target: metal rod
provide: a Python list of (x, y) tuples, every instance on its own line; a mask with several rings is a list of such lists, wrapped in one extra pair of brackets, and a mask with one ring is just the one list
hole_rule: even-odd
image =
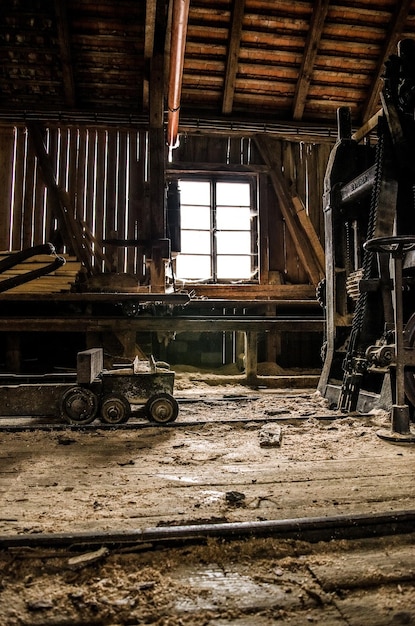
[(404, 378), (405, 362), (403, 356), (403, 313), (402, 290), (402, 276), (403, 252), (397, 252), (392, 255), (393, 259), (394, 283), (394, 305), (395, 339), (396, 353), (397, 357), (396, 362), (396, 404), (400, 406), (405, 405), (405, 382)]
[(415, 517), (415, 510), (402, 510), (393, 512), (368, 514), (357, 514), (321, 517), (299, 518), (277, 520), (193, 525), (124, 530), (26, 534), (10, 535), (0, 535), (0, 548), (55, 546), (95, 545), (133, 543), (175, 542), (183, 542), (187, 540), (202, 540), (211, 537), (218, 537), (234, 539), (246, 537), (273, 536), (287, 537), (315, 541), (354, 537), (381, 536), (413, 532)]

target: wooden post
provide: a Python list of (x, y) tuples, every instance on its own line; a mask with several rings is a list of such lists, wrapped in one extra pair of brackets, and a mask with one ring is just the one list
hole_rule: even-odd
[(246, 363), (245, 367), (247, 382), (251, 384), (255, 383), (257, 379), (257, 332), (248, 331), (246, 334)]
[[(156, 18), (154, 38), (154, 50), (150, 68), (149, 150), (150, 218), (151, 240), (154, 241), (165, 238), (165, 160), (166, 148), (163, 125), (164, 117), (164, 52), (166, 32), (166, 4), (164, 0), (158, 0), (156, 8)], [(165, 263), (161, 255), (157, 253), (157, 249), (152, 245), (151, 256), (149, 263), (150, 271), (150, 291), (165, 292)]]
[(281, 171), (280, 166), (273, 152), (273, 142), (269, 138), (262, 136), (255, 136), (254, 140), (259, 152), (265, 163), (270, 169), (270, 176), (275, 192), (280, 204), (281, 210), (292, 239), (299, 258), (306, 272), (311, 284), (316, 286), (324, 275), (323, 271), (318, 261), (315, 256), (315, 251), (311, 245), (309, 239), (309, 233), (305, 232), (296, 214), (296, 210), (294, 206), (291, 193)]

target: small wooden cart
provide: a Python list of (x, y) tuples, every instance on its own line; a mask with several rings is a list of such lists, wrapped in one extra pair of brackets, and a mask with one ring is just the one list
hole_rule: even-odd
[(0, 416), (28, 417), (47, 416), (59, 417), (69, 424), (85, 425), (91, 423), (98, 417), (104, 423), (114, 425), (125, 423), (131, 417), (131, 405), (141, 405), (145, 415), (150, 421), (160, 424), (166, 424), (174, 421), (178, 415), (178, 404), (173, 396), (174, 372), (170, 370), (167, 364), (156, 363), (152, 357), (147, 361), (135, 359), (133, 363), (110, 370), (103, 369), (103, 350), (99, 347), (77, 353), (77, 373), (34, 375), (6, 374), (0, 375)]

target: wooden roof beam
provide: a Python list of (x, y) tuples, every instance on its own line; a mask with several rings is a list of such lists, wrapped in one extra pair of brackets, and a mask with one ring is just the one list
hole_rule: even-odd
[(69, 32), (67, 14), (66, 0), (55, 0), (55, 10), (57, 21), (57, 26), (58, 40), (60, 52), (60, 56), (62, 67), (63, 83), (65, 102), (69, 108), (74, 108), (76, 104), (75, 85), (74, 81)]
[(393, 53), (403, 29), (412, 4), (412, 0), (402, 0), (396, 3), (395, 11), (390, 22), (388, 32), (385, 38), (385, 42), (377, 63), (368, 97), (362, 109), (361, 119), (363, 124), (369, 120), (375, 112), (378, 106), (379, 102), (380, 93), (382, 89), (382, 77), (385, 63), (389, 56)]
[(311, 80), (314, 64), (323, 30), (330, 0), (316, 0), (307, 37), (302, 61), (296, 86), (293, 104), (293, 120), (302, 120), (306, 100)]
[(153, 55), (156, 18), (156, 8), (157, 0), (146, 0), (145, 34), (144, 43), (144, 50), (145, 72), (143, 79), (143, 111), (148, 111), (149, 107), (149, 84), (150, 62)]
[(229, 43), (225, 78), (224, 83), (224, 90), (222, 108), (222, 113), (227, 114), (232, 112), (239, 55), (242, 27), (244, 14), (245, 0), (234, 0), (232, 14), (232, 19)]

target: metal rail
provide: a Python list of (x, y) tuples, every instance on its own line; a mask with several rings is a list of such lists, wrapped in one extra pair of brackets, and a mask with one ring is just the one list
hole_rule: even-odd
[(60, 317), (0, 317), (0, 332), (23, 332), (27, 331), (68, 332), (99, 332), (110, 331), (116, 327), (118, 331), (126, 330), (145, 331), (209, 332), (226, 331), (235, 331), (256, 332), (267, 331), (290, 332), (322, 332), (324, 323), (322, 319), (288, 317), (282, 318), (275, 318), (264, 316), (251, 317), (247, 316), (219, 316), (213, 317), (167, 316), (163, 317), (145, 316), (131, 317), (119, 316), (115, 317), (81, 316), (64, 316)]
[(158, 544), (162, 546), (193, 541), (204, 541), (211, 537), (233, 539), (260, 537), (269, 536), (305, 540), (313, 542), (392, 535), (397, 534), (414, 533), (415, 510), (402, 510), (393, 512), (366, 514), (357, 514), (321, 517), (299, 518), (276, 520), (224, 523), (201, 524), (167, 527), (153, 527), (140, 529), (76, 532), (0, 535), (0, 549), (23, 547), (66, 547), (77, 548), (109, 545), (113, 546), (149, 544), (152, 549)]

